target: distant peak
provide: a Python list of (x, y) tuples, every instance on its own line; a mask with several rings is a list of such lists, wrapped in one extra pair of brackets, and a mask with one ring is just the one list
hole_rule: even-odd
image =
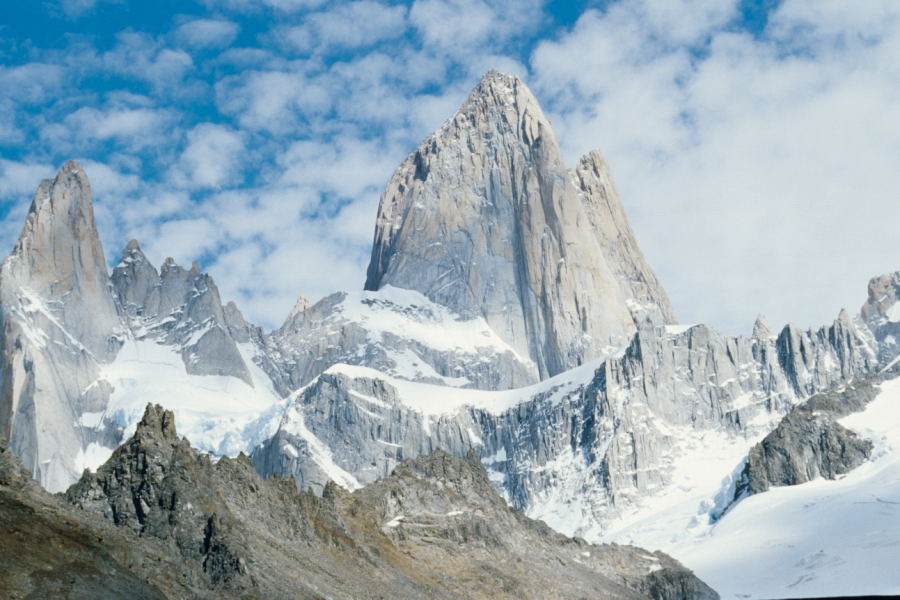
[(142, 261), (146, 262), (147, 260), (137, 240), (131, 239), (122, 251), (120, 262), (129, 262)]
[(579, 160), (579, 166), (583, 168), (590, 168), (599, 173), (602, 172), (607, 172), (609, 168), (605, 158), (600, 150), (594, 149), (582, 156)]
[(480, 81), (479, 86), (487, 86), (512, 90), (518, 85), (524, 85), (521, 80), (517, 76), (504, 73), (494, 69), (491, 69), (484, 74)]
[(60, 170), (60, 173), (70, 174), (74, 174), (85, 171), (82, 167), (76, 160), (70, 160), (63, 164)]
[(493, 107), (502, 107), (514, 104), (520, 113), (529, 112), (539, 116), (540, 120), (546, 120), (536, 98), (523, 81), (516, 76), (503, 73), (492, 69), (486, 73), (472, 91), (466, 102), (461, 108), (461, 112), (487, 112)]
[(756, 339), (768, 339), (771, 335), (771, 330), (770, 325), (766, 317), (760, 314), (755, 320), (752, 333), (752, 337)]
[(306, 311), (310, 307), (310, 302), (308, 298), (302, 294), (298, 294), (296, 301), (288, 316), (288, 321), (289, 321), (299, 314)]

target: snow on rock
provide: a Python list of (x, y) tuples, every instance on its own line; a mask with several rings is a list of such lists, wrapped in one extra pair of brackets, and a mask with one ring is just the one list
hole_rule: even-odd
[[(660, 549), (679, 559), (726, 599), (794, 598), (824, 596), (890, 595), (900, 593), (900, 583), (895, 574), (900, 555), (900, 377), (884, 383), (879, 394), (862, 412), (840, 419), (843, 425), (875, 443), (873, 459), (837, 480), (817, 479), (800, 485), (774, 488), (742, 500), (719, 521), (711, 525), (704, 505), (695, 503), (696, 520), (685, 528), (684, 520), (671, 518), (679, 509), (661, 510), (662, 519), (648, 521), (608, 533), (603, 539), (634, 543), (650, 549)], [(735, 448), (721, 448), (724, 466), (735, 457)], [(698, 464), (693, 472), (718, 471), (711, 463)], [(680, 509), (686, 518), (692, 502), (686, 502)], [(716, 448), (710, 448), (710, 457), (716, 457)]]
[(472, 387), (484, 389), (505, 389), (524, 385), (537, 380), (537, 369), (533, 362), (517, 354), (511, 346), (498, 337), (482, 317), (463, 317), (431, 301), (419, 292), (387, 286), (376, 292), (342, 292), (329, 296), (312, 306), (291, 314), (283, 326), (267, 338), (267, 347), (277, 369), (272, 373), (284, 394), (304, 385), (331, 366), (340, 363), (368, 366), (398, 378), (457, 387)]
[[(366, 367), (338, 364), (327, 369), (324, 374), (341, 374), (349, 377), (383, 382), (396, 390), (396, 399), (400, 404), (425, 415), (436, 416), (453, 414), (464, 408), (472, 408), (498, 415), (535, 396), (542, 395), (545, 402), (554, 403), (577, 388), (589, 382), (602, 361), (596, 360), (535, 384), (518, 389), (498, 391), (454, 388), (445, 386), (415, 382), (389, 376), (377, 370)], [(384, 406), (383, 402), (369, 395), (370, 401)], [(360, 394), (351, 390), (350, 394), (358, 398)]]
[[(253, 377), (252, 386), (239, 377), (188, 374), (177, 348), (150, 340), (129, 340), (122, 348), (115, 360), (101, 369), (101, 378), (113, 386), (113, 390), (103, 418), (123, 430), (124, 439), (132, 435), (148, 403), (159, 404), (175, 413), (181, 435), (188, 438), (197, 449), (214, 454), (233, 456), (242, 451), (247, 453), (273, 431), (257, 426), (261, 417), (276, 407), (283, 407), (284, 401), (275, 391), (267, 375), (250, 360), (246, 361)], [(248, 354), (251, 348), (243, 347)]]

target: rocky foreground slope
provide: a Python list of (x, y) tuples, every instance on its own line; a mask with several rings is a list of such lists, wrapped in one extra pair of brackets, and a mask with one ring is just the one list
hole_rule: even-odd
[(135, 433), (95, 474), (88, 473), (64, 495), (52, 496), (40, 489), (5, 446), (0, 452), (0, 527), (4, 542), (0, 547), (0, 588), (8, 598), (58, 597), (63, 598), (544, 598), (717, 598), (716, 594), (670, 557), (627, 546), (597, 546), (563, 536), (509, 508), (494, 491), (478, 458), (459, 459), (440, 452), (405, 463), (386, 479), (351, 494), (332, 483), (320, 497), (298, 492), (291, 479), (261, 479), (245, 456), (213, 462), (176, 434), (173, 412), (149, 405)]

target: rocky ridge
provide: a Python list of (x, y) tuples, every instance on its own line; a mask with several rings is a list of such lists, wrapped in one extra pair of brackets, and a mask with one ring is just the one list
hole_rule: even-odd
[[(16, 534), (0, 550), (5, 567), (0, 582), (14, 599), (58, 590), (57, 579), (66, 582), (65, 597), (113, 598), (127, 590), (128, 597), (265, 598), (521, 598), (525, 597), (582, 598), (585, 593), (601, 597), (670, 599), (719, 597), (686, 569), (666, 555), (626, 546), (596, 546), (564, 537), (510, 509), (494, 491), (478, 458), (458, 459), (441, 452), (406, 464), (385, 480), (351, 494), (331, 483), (320, 497), (298, 492), (292, 480), (261, 479), (244, 456), (212, 462), (176, 434), (173, 412), (149, 405), (134, 435), (95, 474), (88, 473), (63, 496), (51, 496), (36, 486), (9, 451), (0, 451), (0, 527), (16, 530), (40, 525), (46, 537), (40, 548)], [(39, 576), (49, 564), (54, 566), (53, 577)]]
[[(401, 461), (440, 449), (460, 457), (476, 450), (511, 504), (532, 517), (544, 519), (562, 531), (597, 538), (614, 519), (636, 512), (654, 497), (664, 496), (682, 474), (675, 467), (687, 441), (713, 433), (747, 446), (771, 431), (799, 400), (877, 368), (871, 337), (860, 320), (851, 320), (844, 314), (828, 327), (806, 333), (788, 325), (777, 337), (751, 338), (727, 336), (701, 325), (681, 330), (646, 324), (619, 356), (590, 364), (535, 385), (508, 392), (455, 392), (451, 398), (439, 386), (413, 385), (372, 370), (340, 366), (329, 369), (297, 394), (282, 417), (275, 436), (254, 451), (252, 458), (261, 474), (293, 474), (302, 488), (320, 489), (328, 479), (340, 480), (350, 487), (369, 483), (387, 475)], [(331, 462), (330, 469), (318, 469), (315, 456), (325, 454)]]
[(386, 286), (380, 292), (338, 293), (331, 295), (308, 307), (293, 311), (283, 325), (266, 338), (266, 353), (277, 366), (269, 371), (285, 395), (307, 384), (332, 365), (341, 363), (367, 366), (404, 379), (478, 389), (506, 389), (520, 387), (538, 381), (537, 367), (499, 338), (481, 318), (465, 319), (415, 292)]

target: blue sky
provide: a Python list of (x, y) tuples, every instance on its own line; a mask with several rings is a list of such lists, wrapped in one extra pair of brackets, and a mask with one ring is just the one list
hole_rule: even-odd
[(83, 162), (94, 187), (98, 224), (111, 265), (129, 238), (136, 237), (156, 264), (168, 255), (185, 264), (197, 259), (252, 321), (277, 326), (301, 291), (314, 300), (333, 290), (362, 287), (380, 190), (405, 155), (455, 111), (483, 72), (495, 68), (522, 76), (545, 107), (570, 165), (593, 147), (605, 152), (641, 245), (685, 322), (705, 321), (731, 332), (747, 332), (759, 311), (778, 326), (789, 320), (805, 326), (827, 322), (842, 308), (859, 309), (870, 276), (900, 268), (900, 238), (895, 232), (900, 210), (896, 173), (900, 155), (900, 4), (891, 0), (782, 0), (621, 0), (617, 1), (447, 0), (325, 2), (321, 0), (226, 0), (178, 1), (74, 0), (7, 2), (0, 20), (0, 242), (11, 248), (36, 184), (70, 157)]

